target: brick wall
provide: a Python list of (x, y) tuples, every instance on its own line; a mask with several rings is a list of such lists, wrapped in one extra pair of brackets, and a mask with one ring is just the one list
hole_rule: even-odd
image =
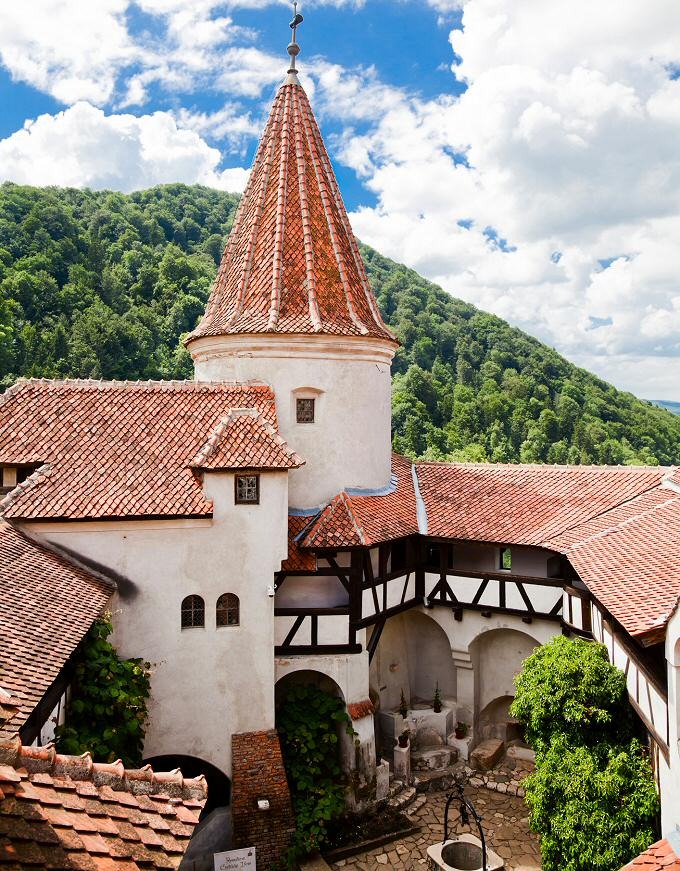
[[(271, 871), (285, 856), (295, 826), (289, 789), (284, 768), (278, 735), (275, 730), (263, 732), (236, 734), (232, 736), (232, 806), (235, 848), (257, 847), (257, 871)], [(267, 799), (270, 804), (269, 810), (263, 811), (258, 809), (257, 801)]]

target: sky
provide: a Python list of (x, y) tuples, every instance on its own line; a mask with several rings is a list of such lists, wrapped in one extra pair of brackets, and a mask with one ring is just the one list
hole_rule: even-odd
[[(360, 0), (308, 0), (299, 6), (306, 19), (299, 31), (301, 76), (326, 139), (356, 234), (385, 255), (410, 266), (456, 296), (505, 318), (615, 385), (646, 398), (680, 400), (680, 2), (674, 0)], [(178, 180), (241, 192), (273, 98), (286, 73), (291, 3), (266, 0), (25, 0), (0, 4), (0, 180), (129, 191)]]

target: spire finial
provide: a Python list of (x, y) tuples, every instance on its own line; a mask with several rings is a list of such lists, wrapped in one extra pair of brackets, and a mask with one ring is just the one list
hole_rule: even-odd
[(298, 1), (294, 0), (293, 6), (294, 16), (290, 24), (292, 31), (292, 40), (287, 49), (288, 53), (291, 58), (291, 63), (288, 71), (289, 77), (286, 83), (297, 83), (296, 59), (300, 51), (300, 47), (297, 42), (297, 28), (304, 20), (302, 14), (298, 13)]

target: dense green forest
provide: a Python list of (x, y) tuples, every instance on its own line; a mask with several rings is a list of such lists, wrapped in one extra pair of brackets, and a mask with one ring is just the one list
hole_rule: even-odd
[[(181, 340), (202, 313), (238, 198), (200, 186), (167, 185), (131, 194), (23, 187), (8, 183), (0, 186), (0, 388), (21, 376), (121, 378), (191, 378), (192, 366)], [(402, 342), (394, 367), (394, 448), (415, 457), (501, 461), (595, 463), (680, 463), (680, 417), (614, 388), (571, 364), (554, 351), (501, 320), (452, 297), (414, 273), (364, 246), (362, 252), (384, 316)]]

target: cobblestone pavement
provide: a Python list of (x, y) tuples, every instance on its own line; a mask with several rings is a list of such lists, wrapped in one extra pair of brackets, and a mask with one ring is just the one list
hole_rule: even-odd
[[(517, 871), (540, 871), (540, 854), (537, 836), (529, 830), (527, 809), (522, 799), (483, 788), (467, 787), (466, 796), (472, 801), (482, 818), (482, 824), (488, 845), (506, 861), (505, 868)], [(426, 793), (427, 801), (412, 815), (413, 822), (420, 826), (420, 831), (412, 836), (393, 842), (377, 849), (333, 864), (331, 868), (337, 871), (381, 871), (391, 868), (406, 871), (418, 871), (426, 869), (426, 847), (443, 839), (443, 819), (446, 793)], [(466, 826), (462, 826), (454, 802), (449, 815), (450, 828), (456, 833), (468, 832), (477, 833)]]

